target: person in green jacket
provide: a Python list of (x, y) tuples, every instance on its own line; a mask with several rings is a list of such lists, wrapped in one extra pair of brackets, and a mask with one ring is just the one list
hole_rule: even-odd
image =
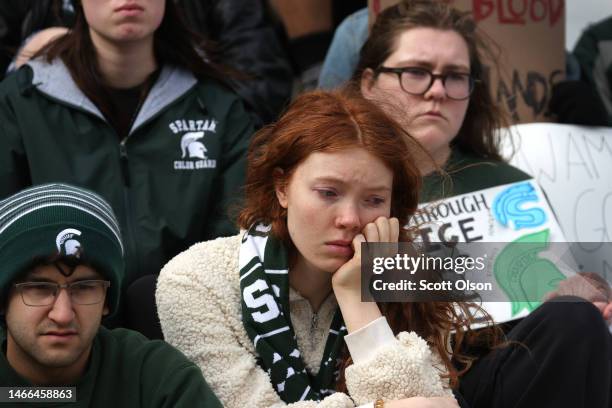
[[(125, 329), (108, 330), (100, 325), (102, 316), (116, 312), (124, 273), (124, 249), (117, 221), (110, 206), (98, 195), (87, 190), (63, 184), (46, 184), (24, 190), (0, 202), (0, 258), (4, 262), (0, 277), (0, 293), (3, 327), (0, 331), (0, 387), (9, 387), (4, 401), (21, 407), (28, 393), (18, 392), (19, 387), (72, 387), (50, 395), (40, 392), (32, 394), (35, 403), (46, 402), (53, 406), (88, 407), (222, 407), (206, 383), (199, 368), (176, 349), (161, 340), (150, 341), (139, 333)], [(49, 401), (55, 396), (58, 401)]]
[(75, 2), (75, 27), (52, 41), (27, 63), (0, 84), (0, 199), (29, 186), (52, 182), (66, 182), (94, 190), (108, 201), (118, 216), (126, 247), (126, 285), (145, 275), (156, 274), (169, 259), (196, 242), (236, 233), (235, 226), (229, 220), (228, 211), (240, 196), (245, 174), (245, 155), (253, 128), (251, 117), (245, 111), (239, 98), (222, 83), (226, 76), (210, 50), (185, 28), (179, 17), (176, 5), (170, 0), (142, 0), (126, 2), (84, 0)]

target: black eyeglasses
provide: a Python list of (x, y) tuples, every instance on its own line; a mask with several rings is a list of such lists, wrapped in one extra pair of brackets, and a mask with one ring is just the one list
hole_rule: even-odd
[(61, 284), (50, 282), (27, 282), (14, 284), (15, 288), (19, 291), (24, 303), (29, 306), (47, 306), (53, 304), (57, 298), (61, 289), (66, 289), (72, 302), (79, 305), (90, 305), (97, 304), (103, 301), (105, 297), (107, 288), (110, 287), (110, 282), (102, 280), (83, 280), (65, 284)]
[(416, 95), (423, 95), (429, 90), (436, 79), (440, 78), (444, 87), (446, 96), (450, 99), (457, 100), (464, 100), (469, 98), (474, 89), (475, 83), (480, 82), (467, 73), (450, 72), (442, 74), (435, 74), (426, 69), (418, 67), (407, 67), (395, 68), (382, 66), (375, 69), (375, 74), (384, 73), (393, 73), (397, 75), (402, 90), (409, 94)]

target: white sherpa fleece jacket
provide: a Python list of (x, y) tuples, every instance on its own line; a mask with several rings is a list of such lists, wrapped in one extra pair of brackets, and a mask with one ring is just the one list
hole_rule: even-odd
[[(156, 295), (159, 316), (166, 341), (176, 347), (199, 365), (208, 383), (226, 408), (262, 408), (287, 406), (276, 393), (267, 374), (256, 364), (256, 351), (242, 324), (238, 261), (241, 236), (234, 236), (196, 244), (170, 261), (162, 270), (159, 277)], [(341, 393), (332, 394), (320, 402), (305, 401), (288, 405), (297, 408), (319, 407), (324, 408), (341, 408), (370, 403), (379, 397), (390, 400), (418, 396), (451, 396), (450, 391), (444, 387), (436, 367), (437, 359), (433, 357), (425, 341), (414, 333), (401, 333), (398, 338), (379, 346), (371, 345), (375, 352), (367, 359), (356, 362), (346, 370), (346, 381), (351, 397)]]

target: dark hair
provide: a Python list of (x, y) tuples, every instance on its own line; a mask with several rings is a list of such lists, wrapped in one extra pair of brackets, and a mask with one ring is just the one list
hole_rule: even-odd
[(479, 80), (470, 98), (466, 115), (462, 125), (452, 144), (462, 150), (487, 159), (501, 160), (495, 130), (508, 125), (504, 112), (494, 103), (489, 91), (482, 61), (483, 55), (487, 55), (490, 61), (497, 61), (498, 48), (491, 39), (478, 29), (470, 13), (457, 10), (441, 0), (403, 0), (397, 5), (387, 8), (379, 14), (371, 30), (369, 37), (361, 50), (359, 62), (353, 77), (353, 84), (358, 87), (364, 72), (368, 68), (374, 70), (380, 66), (395, 50), (398, 37), (404, 32), (413, 28), (424, 27), (442, 30), (451, 30), (459, 34), (465, 41), (468, 47), (472, 77)]
[[(174, 0), (165, 0), (165, 10), (163, 18), (154, 35), (154, 54), (159, 64), (169, 63), (192, 72), (199, 79), (212, 78), (225, 84), (226, 69), (232, 75), (237, 74), (216, 62), (218, 59), (217, 52), (212, 44), (206, 42), (196, 33), (188, 29)], [(90, 36), (88, 24), (80, 1), (73, 1), (75, 10), (74, 25), (68, 33), (54, 40), (37, 52), (33, 57), (42, 56), (49, 62), (59, 57), (64, 62), (76, 84), (83, 92), (105, 114), (109, 113), (105, 103), (107, 99), (107, 92), (103, 86), (105, 82), (99, 68), (96, 50)]]
[[(238, 218), (239, 227), (246, 229), (258, 221), (271, 225), (273, 234), (283, 240), (294, 251), (287, 228), (286, 210), (280, 206), (275, 193), (277, 183), (287, 183), (298, 166), (313, 152), (337, 151), (360, 146), (382, 161), (393, 173), (391, 216), (398, 217), (401, 226), (407, 225), (417, 208), (421, 181), (421, 176), (415, 158), (422, 149), (397, 122), (384, 113), (382, 109), (351, 90), (347, 89), (339, 91), (315, 91), (298, 96), (277, 123), (268, 126), (257, 132), (252, 141), (248, 156), (245, 204)], [(460, 353), (466, 336), (471, 336), (467, 328), (472, 321), (469, 315), (461, 315), (450, 302), (428, 302), (424, 303), (390, 303), (380, 304), (381, 310), (395, 332), (404, 331), (414, 331), (426, 339), (441, 357), (453, 385), (456, 385), (459, 374), (466, 370), (459, 370), (452, 364), (447, 350), (451, 333), (455, 331), (455, 347), (453, 356), (459, 363), (468, 366), (473, 359)], [(343, 376), (344, 368), (352, 362), (348, 356), (344, 359), (341, 379), (337, 384), (338, 390), (346, 390)], [(410, 231), (402, 229), (401, 241), (410, 241)], [(459, 305), (464, 312), (467, 305)]]

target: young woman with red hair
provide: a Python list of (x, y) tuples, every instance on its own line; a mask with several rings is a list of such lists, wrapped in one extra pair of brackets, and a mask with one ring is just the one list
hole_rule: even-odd
[[(515, 407), (572, 406), (579, 397), (589, 407), (607, 407), (606, 387), (597, 387), (610, 378), (612, 343), (601, 315), (590, 303), (546, 302), (513, 331), (512, 343), (502, 344), (494, 337), (476, 338), (465, 313), (466, 303), (434, 302), (380, 304), (361, 301), (361, 242), (394, 242), (411, 240), (403, 227), (417, 208), (421, 179), (416, 156), (423, 157), (421, 148), (373, 102), (347, 93), (315, 92), (298, 97), (279, 121), (257, 133), (249, 149), (245, 205), (238, 219), (243, 234), (198, 244), (174, 258), (161, 272), (157, 290), (158, 311), (165, 338), (199, 365), (214, 392), (226, 407), (352, 407), (358, 405), (392, 408), (405, 407)], [(559, 394), (556, 385), (572, 372), (563, 370), (574, 347), (589, 364), (573, 368), (596, 387), (589, 393), (578, 387)], [(479, 359), (472, 353), (479, 344), (494, 351)]]
[[(408, 140), (399, 125), (366, 99), (341, 93), (316, 92), (299, 96), (279, 122), (258, 132), (249, 151), (245, 206), (238, 219), (244, 234), (198, 244), (170, 261), (160, 273), (157, 294), (158, 309), (165, 339), (199, 364), (212, 388), (226, 407), (278, 407), (288, 405), (299, 407), (351, 407), (362, 404), (390, 407), (432, 406), (457, 407), (446, 375), (453, 370), (445, 348), (451, 328), (462, 332), (452, 303), (411, 304), (413, 331), (400, 333), (396, 339), (377, 303), (360, 301), (360, 242), (393, 242), (408, 240), (404, 226), (417, 207), (421, 178)], [(337, 392), (339, 361), (343, 361), (344, 340), (354, 363), (345, 370), (347, 393)]]

